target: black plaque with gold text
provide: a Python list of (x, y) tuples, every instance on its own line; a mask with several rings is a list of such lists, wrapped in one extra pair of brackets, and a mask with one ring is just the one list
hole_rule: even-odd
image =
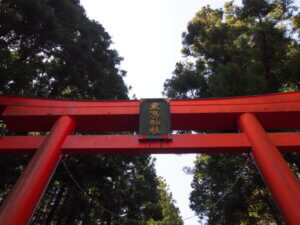
[(171, 140), (170, 119), (170, 110), (169, 99), (142, 99), (140, 103), (139, 126), (139, 140)]

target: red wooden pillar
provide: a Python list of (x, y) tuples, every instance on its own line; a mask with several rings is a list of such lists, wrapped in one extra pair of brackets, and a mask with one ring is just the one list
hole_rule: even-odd
[(66, 137), (72, 132), (75, 127), (75, 121), (68, 116), (62, 116), (56, 121), (49, 134), (44, 141), (41, 146), (34, 155), (28, 165), (8, 196), (5, 200), (0, 209), (0, 217), (1, 225), (26, 225), (30, 221), (31, 217), (43, 194), (62, 156), (60, 149)]
[(252, 154), (259, 170), (269, 188), (271, 193), (287, 224), (292, 225), (300, 225), (300, 185), (296, 177), (291, 170), (275, 145), (274, 145), (262, 126), (257, 119), (252, 113), (245, 113), (240, 116), (238, 123), (239, 127), (247, 136), (249, 141), (252, 146)]

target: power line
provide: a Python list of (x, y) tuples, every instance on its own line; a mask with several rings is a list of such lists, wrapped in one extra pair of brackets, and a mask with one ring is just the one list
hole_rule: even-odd
[[(221, 197), (220, 199), (219, 199), (206, 210), (209, 210), (215, 208), (219, 202), (223, 200), (231, 191), (243, 174), (244, 171), (249, 160), (249, 157), (248, 157), (243, 166), (241, 171), (235, 180), (232, 184), (225, 192)], [(84, 197), (88, 197), (89, 199), (87, 200), (95, 202), (93, 201), (95, 201), (93, 197), (84, 190), (74, 177), (67, 166), (65, 162), (65, 159), (63, 159), (62, 162), (65, 169), (69, 176), (76, 186), (80, 191), (83, 195)], [(97, 205), (104, 211), (114, 216), (122, 219), (128, 221), (133, 222), (138, 224), (142, 224), (142, 222), (143, 221), (126, 218), (125, 218), (109, 210), (97, 202)], [(185, 221), (193, 218), (197, 216), (198, 215), (192, 215), (194, 216), (187, 217), (181, 220)]]
[[(65, 160), (62, 160), (63, 165), (69, 176), (76, 186), (81, 192), (83, 195), (83, 196), (88, 198), (88, 200), (93, 202), (95, 201), (94, 198), (83, 189), (74, 177), (67, 166), (65, 162)], [(133, 222), (138, 224), (142, 224), (142, 221), (138, 220), (131, 219), (127, 218), (125, 218), (109, 210), (97, 202), (97, 204), (101, 209), (114, 216), (122, 219), (128, 221)]]
[[(241, 171), (235, 180), (232, 184), (217, 201), (209, 207), (208, 208), (207, 210), (214, 209), (217, 205), (220, 202), (228, 195), (236, 184), (243, 174), (244, 171), (249, 160), (249, 157), (247, 157), (247, 159), (244, 164)], [(197, 216), (198, 215), (194, 215), (183, 219), (183, 221), (188, 220)]]

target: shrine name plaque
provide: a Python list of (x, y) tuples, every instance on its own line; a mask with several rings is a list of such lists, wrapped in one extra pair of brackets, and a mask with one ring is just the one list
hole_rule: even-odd
[(141, 99), (140, 103), (139, 124), (139, 141), (154, 140), (171, 140), (170, 119), (170, 108), (169, 99)]

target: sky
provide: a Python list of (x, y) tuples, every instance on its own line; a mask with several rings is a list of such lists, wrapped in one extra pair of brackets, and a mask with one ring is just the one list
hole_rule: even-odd
[[(114, 44), (112, 48), (116, 49), (124, 59), (120, 66), (122, 69), (127, 71), (127, 75), (124, 79), (127, 85), (132, 87), (130, 93), (130, 97), (136, 96), (137, 99), (144, 98), (162, 98), (163, 85), (166, 79), (171, 78), (176, 62), (183, 60), (181, 53), (182, 45), (182, 34), (186, 29), (188, 23), (202, 7), (209, 4), (213, 8), (221, 8), (225, 2), (209, 0), (204, 1), (198, 0), (88, 0), (81, 0), (81, 4), (85, 9), (88, 17), (97, 21), (101, 24), (110, 35)], [(168, 155), (153, 155), (156, 159), (156, 167), (157, 175), (164, 178), (174, 199), (183, 219), (196, 215), (189, 207), (189, 196), (192, 189), (190, 185), (192, 180), (192, 175), (188, 175), (183, 172), (184, 166), (192, 166), (196, 156), (194, 154), (182, 155), (166, 154)], [(197, 217), (193, 217), (184, 221), (184, 225), (196, 225), (200, 224)]]
[[(171, 78), (176, 63), (183, 59), (181, 54), (182, 44), (182, 34), (186, 29), (188, 23), (203, 6), (209, 5), (213, 8), (219, 8), (223, 7), (225, 1), (213, 0), (123, 0), (81, 0), (81, 4), (85, 9), (88, 17), (97, 21), (101, 24), (110, 35), (114, 44), (112, 48), (116, 49), (124, 59), (120, 66), (123, 70), (127, 71), (127, 75), (124, 79), (127, 85), (132, 87), (130, 93), (130, 97), (136, 96), (137, 99), (144, 98), (162, 98), (163, 85), (166, 79)], [(180, 210), (182, 218), (188, 218), (194, 215), (193, 211), (189, 207), (189, 195), (192, 190), (190, 186), (192, 179), (192, 175), (188, 175), (183, 172), (183, 167), (188, 166), (192, 166), (196, 156), (194, 154), (186, 155), (153, 155), (156, 159), (156, 169), (158, 176), (162, 176), (166, 181), (173, 196), (176, 201), (176, 205)], [(196, 225), (200, 224), (197, 217), (183, 221), (185, 225)], [(296, 0), (298, 6), (300, 0)], [(240, 0), (235, 2), (240, 4)]]

